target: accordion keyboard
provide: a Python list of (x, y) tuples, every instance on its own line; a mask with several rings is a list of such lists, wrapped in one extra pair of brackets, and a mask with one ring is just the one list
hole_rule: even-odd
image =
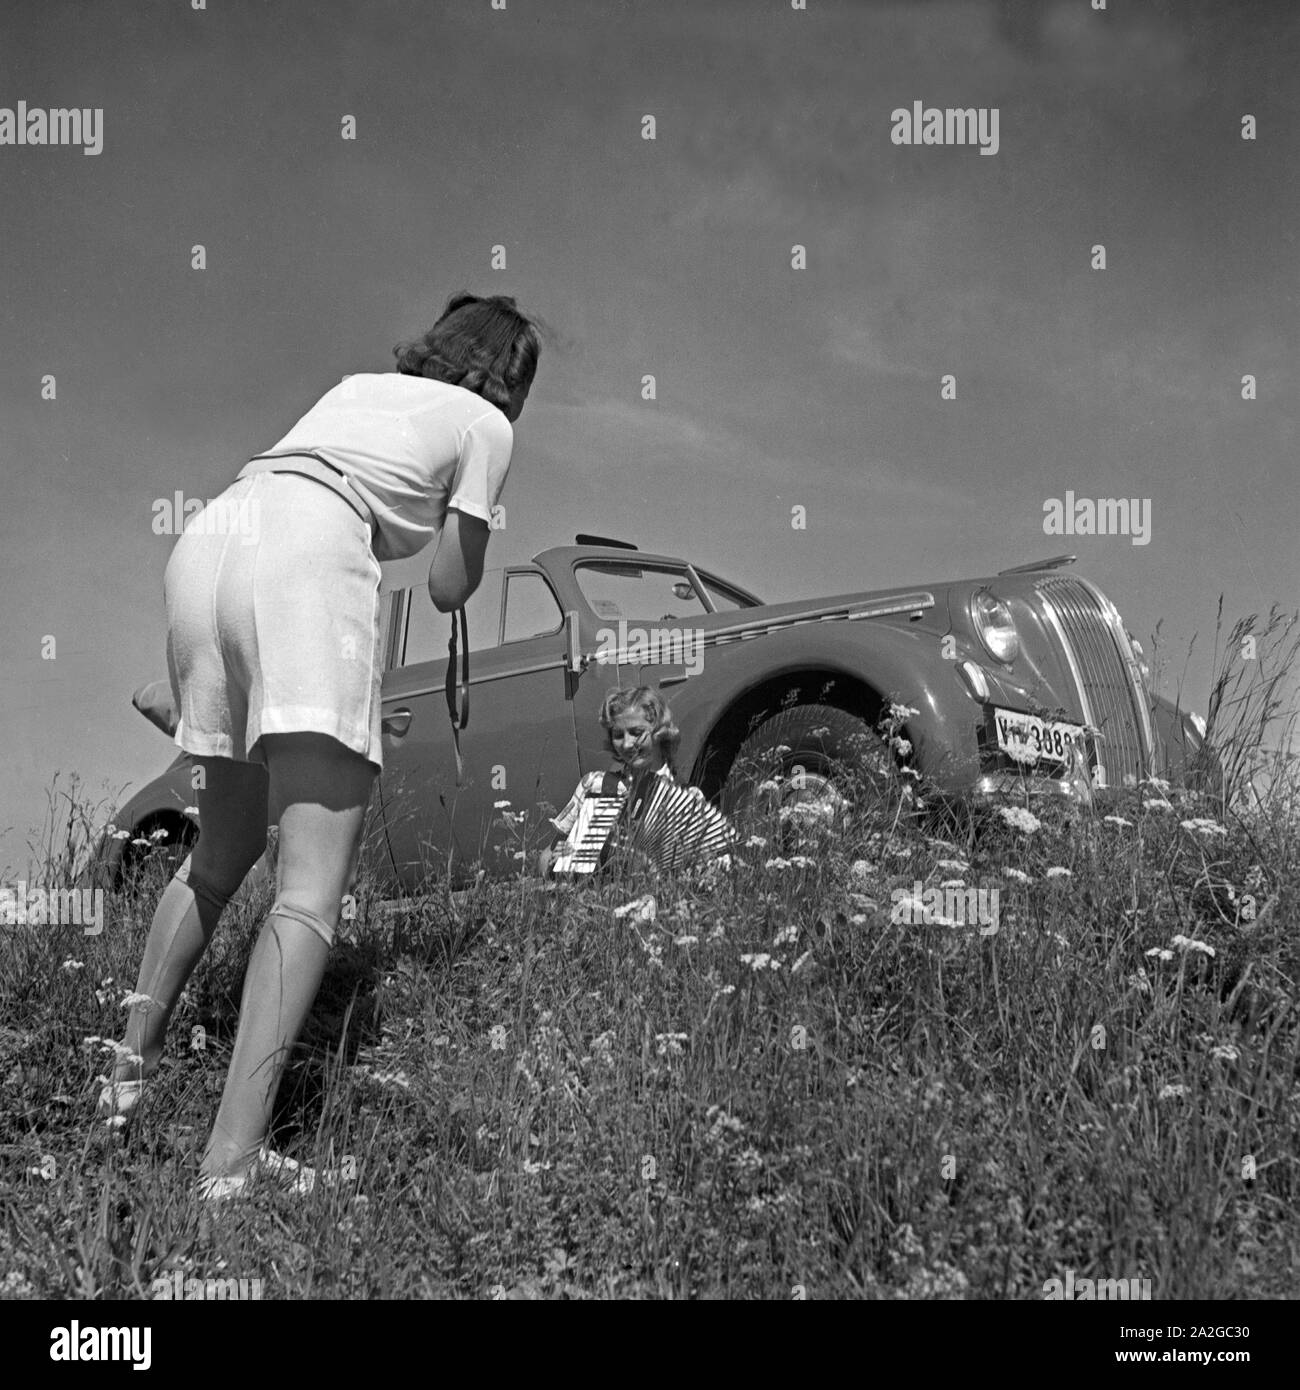
[(601, 853), (609, 839), (626, 799), (621, 796), (593, 796), (585, 799), (580, 805), (572, 839), (574, 848), (556, 857), (553, 863), (554, 872), (590, 874), (598, 867)]

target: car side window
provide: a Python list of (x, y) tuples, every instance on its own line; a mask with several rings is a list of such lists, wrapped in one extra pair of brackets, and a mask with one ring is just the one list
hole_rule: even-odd
[(557, 632), (563, 626), (563, 614), (548, 581), (537, 571), (518, 571), (507, 574), (505, 606), (505, 628), (504, 641), (508, 643)]
[(579, 587), (596, 616), (608, 620), (623, 618), (654, 621), (705, 616), (708, 610), (684, 569), (652, 568), (625, 562), (600, 561), (578, 566), (575, 572)]
[[(434, 605), (426, 584), (417, 584), (410, 589), (404, 648), (401, 662), (403, 666), (447, 659), (452, 615), (439, 612)], [(503, 568), (485, 570), (481, 584), (465, 605), (470, 653), (486, 651), (498, 647)]]

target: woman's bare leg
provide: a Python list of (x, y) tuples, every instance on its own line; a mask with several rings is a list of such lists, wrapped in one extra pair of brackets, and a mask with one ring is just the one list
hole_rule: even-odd
[(376, 769), (371, 763), (326, 735), (301, 733), (264, 736), (272, 811), (279, 811), (277, 896), (252, 953), (246, 977), (234, 1050), (219, 1111), (200, 1167), (205, 1177), (235, 1176), (246, 1172), (266, 1134), (283, 1068), (317, 993), (349, 880)]
[(152, 1071), (162, 1055), (166, 1029), (178, 998), (211, 939), (225, 905), (265, 849), (268, 783), (266, 770), (260, 765), (213, 757), (194, 760), (204, 773), (204, 785), (195, 789), (201, 833), (189, 857), (166, 886), (155, 911), (135, 990), (152, 1001), (130, 1011), (123, 1043), (143, 1060), (143, 1065), (119, 1059), (113, 1079), (130, 1080)]

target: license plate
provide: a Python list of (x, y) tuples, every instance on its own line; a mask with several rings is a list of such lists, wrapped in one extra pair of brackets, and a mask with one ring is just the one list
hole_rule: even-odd
[(1086, 728), (1072, 723), (1048, 721), (1027, 713), (996, 708), (993, 712), (998, 748), (1019, 761), (1035, 763), (1041, 760), (1064, 764), (1071, 761), (1072, 750), (1077, 747), (1083, 757), (1087, 757)]

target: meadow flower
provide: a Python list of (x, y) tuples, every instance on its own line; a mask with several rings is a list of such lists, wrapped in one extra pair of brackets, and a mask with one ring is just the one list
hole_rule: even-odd
[(738, 1135), (743, 1132), (743, 1124), (719, 1105), (710, 1105), (704, 1118), (708, 1127), (705, 1134), (705, 1142), (716, 1146), (724, 1139), (727, 1133)]
[(409, 1089), (410, 1083), (407, 1075), (403, 1070), (393, 1072), (374, 1072), (372, 1078), (378, 1085), (394, 1085), (404, 1089)]
[(613, 909), (612, 915), (617, 919), (628, 919), (630, 924), (647, 923), (655, 921), (657, 912), (657, 904), (653, 895), (647, 894)]
[(769, 869), (785, 869), (790, 867), (790, 860), (782, 857), (776, 857), (766, 860), (763, 867)]
[(198, 816), (199, 812), (199, 808), (193, 805), (182, 808), (182, 813), (186, 815)]
[(1181, 821), (1180, 826), (1191, 833), (1199, 833), (1226, 836), (1227, 832), (1226, 828), (1209, 818), (1195, 818)]
[(1113, 824), (1120, 827), (1132, 827), (1133, 823), (1122, 816), (1116, 815), (1107, 815), (1102, 818), (1107, 823)]
[(963, 860), (957, 859), (942, 859), (937, 861), (937, 867), (950, 870), (961, 873), (967, 872), (970, 867), (969, 863)]
[(127, 1116), (118, 1114), (107, 1117), (103, 1122), (105, 1127), (114, 1130), (120, 1128), (126, 1124)]
[(132, 846), (150, 847), (152, 842), (147, 838), (139, 836), (131, 839)]
[(1171, 785), (1169, 781), (1156, 777), (1143, 780), (1142, 785), (1147, 785), (1161, 793), (1168, 793), (1171, 789)]
[(69, 972), (82, 969), (84, 968), (84, 962), (68, 957), (62, 963), (61, 968)]
[(764, 848), (767, 844), (767, 839), (756, 834), (751, 834), (745, 842), (745, 848)]
[(889, 706), (889, 715), (890, 719), (900, 722), (919, 714), (919, 710), (903, 704), (892, 702)]
[(867, 914), (862, 913), (855, 913), (850, 915), (849, 920), (852, 925), (864, 925), (868, 920)]
[(126, 830), (119, 830), (112, 835), (112, 839), (120, 841), (130, 839), (130, 832)]
[(695, 935), (682, 935), (674, 938), (674, 944), (678, 946), (687, 946), (697, 944), (699, 938)]
[(768, 968), (775, 970), (780, 969), (780, 962), (773, 959), (769, 953), (750, 953), (739, 956), (741, 963), (747, 965), (755, 972)]
[(766, 779), (758, 784), (757, 790), (760, 793), (770, 793), (775, 792), (779, 793), (781, 789), (780, 783), (773, 779)]
[(714, 1000), (731, 994), (735, 992), (735, 984), (728, 984), (717, 989), (713, 997)]
[(872, 865), (865, 859), (856, 859), (850, 866), (850, 875), (855, 878), (866, 878), (872, 871)]
[(501, 810), (502, 809), (509, 808), (513, 803), (507, 799), (505, 800), (498, 800), (493, 803), (495, 809)]
[(1173, 958), (1173, 951), (1158, 947), (1154, 947), (1149, 949), (1145, 952), (1146, 956), (1157, 959), (1161, 961), (1171, 961)]
[(121, 1007), (128, 1009), (140, 1008), (147, 1012), (149, 1008), (153, 1007), (157, 1002), (145, 993), (128, 992), (121, 1001)]
[(1173, 812), (1174, 808), (1171, 802), (1161, 796), (1156, 798), (1145, 798), (1143, 801), (1143, 807), (1148, 810)]
[(1017, 829), (1026, 834), (1032, 834), (1041, 828), (1041, 821), (1027, 809), (1022, 807), (999, 807), (999, 813), (1006, 824), (1012, 828)]
[(790, 866), (804, 868), (813, 867), (816, 861), (809, 857), (801, 854), (795, 854), (790, 857), (788, 862)]
[(1211, 1051), (1211, 1056), (1216, 1059), (1233, 1062), (1238, 1061), (1239, 1053), (1236, 1047), (1230, 1044), (1221, 1044), (1214, 1047)]
[(1187, 1087), (1182, 1084), (1165, 1084), (1159, 1093), (1158, 1098), (1161, 1101), (1172, 1098), (1177, 1098), (1185, 1096), (1187, 1092)]
[(1170, 945), (1188, 951), (1195, 951), (1210, 956), (1216, 956), (1215, 948), (1204, 942), (1179, 934), (1172, 938)]
[(1062, 866), (1054, 866), (1047, 869), (1045, 875), (1046, 879), (1060, 879), (1072, 877), (1072, 871)]
[(1011, 867), (1006, 867), (1002, 872), (1004, 877), (1023, 883), (1029, 883), (1033, 882), (1032, 876), (1017, 868)]
[(1144, 968), (1139, 966), (1138, 970), (1127, 977), (1127, 984), (1142, 994), (1149, 994), (1151, 990), (1150, 980)]
[(669, 1032), (656, 1035), (657, 1054), (660, 1056), (681, 1054), (683, 1050), (682, 1045), (690, 1036), (686, 1033)]
[(791, 923), (779, 930), (774, 939), (773, 944), (777, 946), (797, 941), (799, 930), (797, 923)]

